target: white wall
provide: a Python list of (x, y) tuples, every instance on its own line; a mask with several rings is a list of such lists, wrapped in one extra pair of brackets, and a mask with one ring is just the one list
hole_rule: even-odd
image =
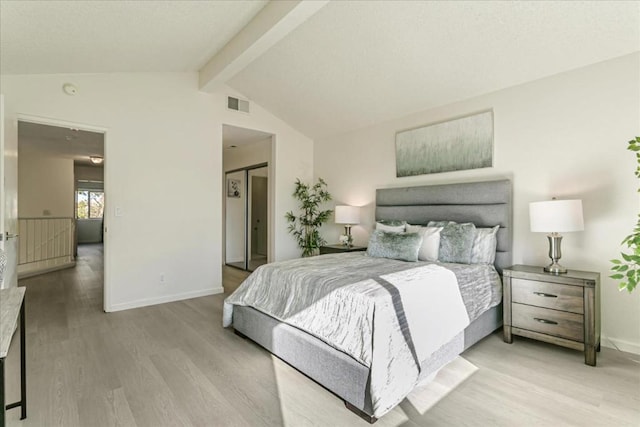
[(102, 219), (77, 219), (76, 222), (76, 228), (77, 242), (78, 244), (93, 243), (98, 243), (102, 242), (102, 234), (103, 226)]
[[(618, 292), (616, 283), (609, 278), (609, 260), (619, 256), (621, 239), (630, 233), (637, 219), (639, 204), (637, 189), (640, 183), (634, 178), (635, 156), (626, 149), (627, 141), (640, 133), (640, 54), (634, 54), (446, 106), (414, 114), (353, 132), (315, 142), (315, 174), (326, 180), (336, 203), (366, 206), (362, 214), (364, 224), (353, 228), (356, 244), (366, 244), (374, 218), (373, 206), (376, 188), (405, 186), (508, 177), (514, 181), (514, 262), (541, 265), (548, 263), (546, 236), (529, 232), (528, 203), (559, 197), (583, 199), (585, 232), (565, 234), (561, 264), (571, 268), (601, 272), (602, 285), (602, 323), (603, 345), (609, 346), (613, 343), (621, 348), (640, 353), (640, 292), (631, 295)], [(395, 132), (455, 117), (493, 107), (495, 124), (493, 168), (400, 178), (395, 178)], [(342, 229), (334, 224), (324, 226), (323, 235), (330, 241), (336, 241)]]
[(104, 181), (104, 168), (96, 166), (76, 165), (75, 164), (74, 169), (75, 180)]
[[(197, 73), (137, 73), (131, 74), (24, 75), (1, 76), (0, 82), (5, 99), (6, 138), (14, 140), (17, 136), (16, 118), (20, 114), (53, 119), (106, 130), (105, 147), (105, 190), (108, 196), (108, 211), (105, 217), (106, 234), (105, 261), (106, 310), (110, 311), (221, 292), (222, 212), (222, 123), (270, 132), (277, 135), (273, 158), (280, 166), (274, 180), (276, 188), (275, 209), (280, 220), (276, 222), (276, 259), (296, 256), (295, 242), (286, 234), (284, 213), (292, 204), (290, 195), (296, 176), (309, 180), (313, 173), (312, 166), (313, 142), (255, 104), (250, 115), (226, 110), (226, 93), (210, 94), (198, 92)], [(67, 81), (79, 88), (76, 96), (65, 95), (61, 88)], [(123, 216), (114, 216), (115, 207), (122, 208)], [(160, 274), (165, 275), (165, 283), (160, 283)]]
[(56, 157), (44, 153), (19, 150), (18, 163), (18, 214), (20, 218), (49, 216), (54, 217), (74, 217), (74, 179), (73, 160)]
[(271, 136), (270, 138), (250, 144), (241, 146), (231, 149), (225, 149), (223, 156), (223, 165), (225, 172), (233, 170), (270, 162), (272, 156), (271, 149)]

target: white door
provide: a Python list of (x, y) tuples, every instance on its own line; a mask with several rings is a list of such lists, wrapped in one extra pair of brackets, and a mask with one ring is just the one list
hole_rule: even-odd
[(17, 127), (8, 129), (5, 125), (4, 114), (4, 96), (0, 94), (0, 237), (0, 247), (4, 250), (7, 257), (7, 264), (1, 286), (5, 288), (17, 286), (17, 243), (17, 176), (18, 160), (17, 137)]

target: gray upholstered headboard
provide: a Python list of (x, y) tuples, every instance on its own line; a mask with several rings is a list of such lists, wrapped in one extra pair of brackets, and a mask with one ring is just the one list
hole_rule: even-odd
[(430, 221), (449, 220), (457, 222), (472, 222), (478, 227), (488, 227), (500, 225), (497, 237), (496, 269), (501, 273), (503, 269), (512, 265), (512, 189), (510, 180), (496, 180), (479, 182), (433, 185), (384, 189), (377, 189), (376, 194), (376, 220), (386, 219), (391, 220), (405, 220), (409, 223), (425, 225)]

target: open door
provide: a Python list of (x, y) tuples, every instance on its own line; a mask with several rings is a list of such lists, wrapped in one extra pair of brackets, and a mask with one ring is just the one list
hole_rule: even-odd
[(17, 208), (17, 169), (18, 165), (17, 132), (5, 138), (6, 130), (4, 114), (4, 96), (0, 94), (0, 248), (4, 250), (7, 258), (7, 263), (3, 280), (1, 284), (2, 288), (8, 288), (17, 286)]

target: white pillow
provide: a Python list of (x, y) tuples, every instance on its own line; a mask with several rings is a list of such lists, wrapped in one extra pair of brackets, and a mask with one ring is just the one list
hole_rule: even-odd
[(381, 220), (376, 222), (376, 226), (375, 230), (382, 231), (389, 233), (401, 233), (405, 232), (406, 221), (399, 221)]
[(407, 224), (406, 229), (406, 233), (419, 233), (423, 238), (418, 254), (418, 259), (422, 261), (437, 261), (438, 259), (440, 242), (440, 233), (444, 227), (425, 227), (417, 225), (413, 225)]
[(493, 264), (495, 260), (497, 243), (497, 233), (500, 227), (501, 226), (496, 226), (489, 228), (476, 228), (476, 232), (473, 244), (470, 264)]

